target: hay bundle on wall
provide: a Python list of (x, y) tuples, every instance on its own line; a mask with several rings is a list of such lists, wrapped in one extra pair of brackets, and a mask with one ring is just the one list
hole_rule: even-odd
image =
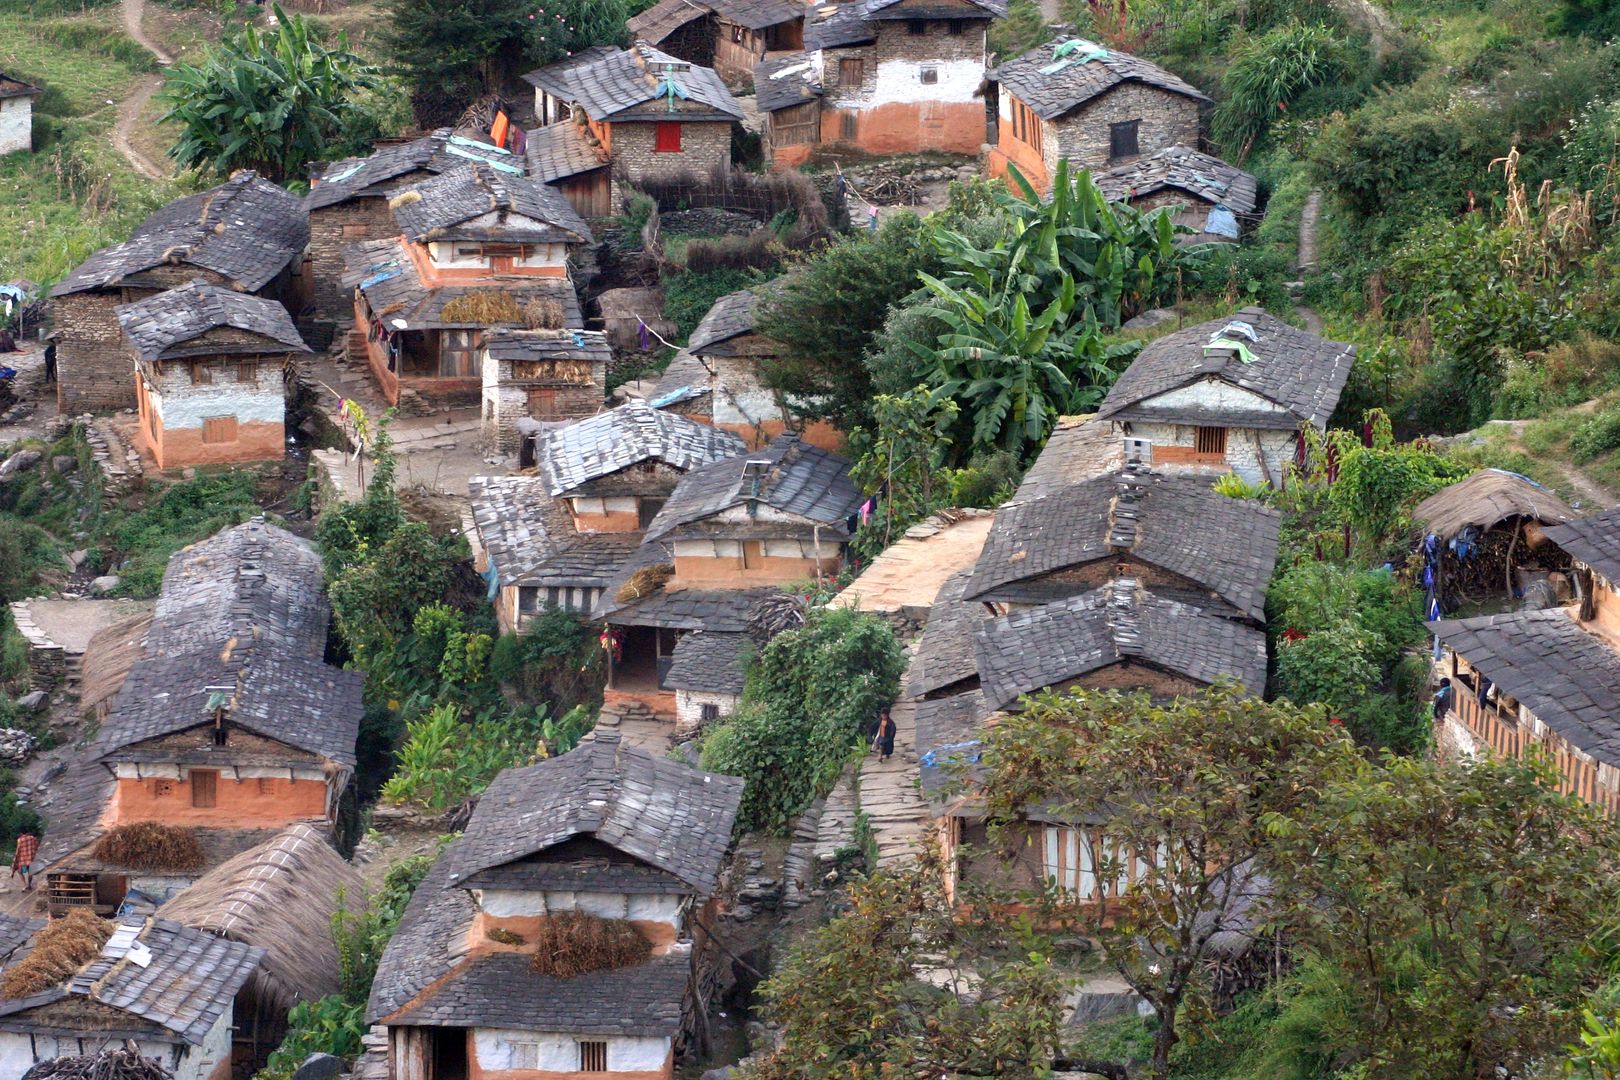
[(457, 296), (445, 303), (440, 313), (440, 321), (447, 323), (460, 323), (490, 325), (501, 323), (523, 323), (524, 313), (511, 293), (501, 290), (480, 290)]
[(605, 919), (575, 911), (549, 916), (541, 920), (531, 969), (538, 974), (559, 978), (571, 978), (587, 972), (617, 969), (643, 963), (651, 953), (651, 943), (626, 921)]
[(65, 916), (51, 921), (38, 932), (27, 955), (6, 968), (0, 980), (0, 994), (12, 999), (25, 998), (56, 986), (97, 956), (112, 932), (112, 925), (97, 917), (89, 908), (74, 908)]
[(560, 300), (548, 297), (532, 299), (524, 308), (524, 323), (527, 329), (539, 329), (556, 330), (564, 328), (565, 318), (564, 307)]
[(165, 825), (154, 821), (116, 826), (101, 837), (94, 850), (94, 857), (108, 863), (137, 870), (184, 872), (201, 868), (205, 861), (205, 854), (194, 828)]
[(615, 597), (619, 603), (626, 603), (641, 598), (659, 590), (674, 577), (675, 569), (672, 564), (657, 564), (643, 567), (634, 572), (618, 591)]

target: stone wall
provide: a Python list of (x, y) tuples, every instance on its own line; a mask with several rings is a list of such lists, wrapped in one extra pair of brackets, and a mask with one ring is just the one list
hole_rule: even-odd
[[(870, 153), (890, 154), (931, 150), (977, 155), (987, 138), (985, 107), (978, 95), (985, 71), (985, 20), (958, 20), (961, 33), (950, 33), (950, 21), (927, 20), (925, 34), (911, 34), (905, 20), (880, 20), (876, 40), (869, 44), (823, 51), (822, 142), (849, 142)], [(861, 60), (862, 78), (859, 84), (843, 85), (844, 60)]]
[(125, 344), (114, 311), (116, 305), (154, 295), (157, 290), (111, 289), (75, 293), (52, 300), (58, 364), (58, 405), (64, 415), (120, 409), (134, 406), (134, 361)]
[[(384, 197), (355, 197), (345, 202), (316, 210), (310, 216), (309, 272), (312, 278), (312, 296), (318, 318), (331, 321), (345, 321), (352, 303), (352, 291), (340, 284), (344, 268), (343, 250), (346, 245), (398, 236), (399, 232)], [(405, 186), (431, 174), (416, 172), (400, 178), (395, 184)]]
[(32, 99), (28, 95), (0, 100), (0, 155), (18, 151), (25, 152), (31, 150), (31, 119)]
[[(1227, 429), (1225, 465), (1242, 478), (1252, 483), (1278, 484), (1288, 464), (1294, 460), (1296, 434), (1290, 431), (1233, 427)], [(1197, 426), (1132, 423), (1131, 436), (1150, 440), (1155, 447), (1154, 464), (1155, 469), (1173, 468), (1185, 462), (1176, 460), (1175, 449), (1192, 449), (1196, 444)], [(1168, 455), (1160, 452), (1160, 448), (1168, 448), (1173, 452)]]
[(1138, 149), (1142, 156), (1176, 144), (1197, 148), (1200, 133), (1199, 102), (1183, 95), (1135, 82), (1122, 84), (1063, 117), (1043, 123), (1043, 149), (1049, 168), (1061, 157), (1067, 157), (1073, 165), (1097, 168), (1119, 163), (1110, 156), (1111, 124), (1139, 120)]
[(708, 704), (718, 707), (718, 719), (728, 716), (734, 711), (739, 700), (738, 694), (710, 693), (678, 688), (675, 692), (676, 720), (675, 733), (678, 739), (697, 735), (703, 725), (702, 706)]
[[(240, 356), (230, 355), (197, 361), (170, 361), (155, 365), (143, 364), (139, 391), (140, 439), (161, 468), (275, 459), (285, 455), (285, 389), (283, 371), (290, 358), (286, 353)], [(235, 438), (208, 437), (207, 421), (224, 418), (235, 420)], [(193, 370), (198, 364), (207, 368), (208, 382), (197, 382)], [(209, 337), (251, 336), (237, 330), (217, 331)], [(241, 379), (243, 362), (252, 362), (251, 381)]]
[[(623, 122), (612, 125), (613, 200), (616, 205), (623, 198), (625, 185), (635, 186), (644, 176), (669, 177), (687, 174), (704, 178), (717, 169), (730, 169), (731, 122), (710, 121), (681, 122), (681, 150), (677, 152), (660, 152), (655, 150), (658, 122)], [(671, 121), (680, 122), (680, 113), (671, 114)]]
[(66, 649), (36, 624), (26, 602), (15, 602), (10, 605), (13, 622), (18, 632), (29, 644), (28, 662), (30, 688), (38, 690), (51, 690), (60, 684), (66, 676)]

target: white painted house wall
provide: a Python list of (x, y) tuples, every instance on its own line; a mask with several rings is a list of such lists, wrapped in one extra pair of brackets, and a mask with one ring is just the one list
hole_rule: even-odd
[[(1227, 426), (1226, 463), (1233, 473), (1252, 483), (1280, 482), (1284, 469), (1294, 460), (1296, 433), (1293, 429), (1260, 428)], [(1197, 409), (1209, 413), (1212, 426), (1220, 426), (1220, 414), (1224, 411), (1236, 415), (1264, 413), (1285, 417), (1289, 415), (1284, 407), (1260, 395), (1219, 379), (1207, 379), (1147, 399), (1141, 403), (1144, 408), (1171, 410)], [(1129, 435), (1148, 440), (1155, 446), (1196, 447), (1198, 427), (1193, 425), (1159, 424), (1131, 421)], [(1172, 469), (1180, 466), (1155, 460), (1155, 468)]]
[(29, 95), (0, 99), (0, 155), (21, 151), (25, 152), (31, 150), (31, 117), (32, 99)]
[(483, 913), (498, 918), (541, 915), (577, 911), (603, 918), (663, 923), (679, 931), (682, 926), (682, 907), (687, 898), (682, 895), (608, 893), (485, 889), (475, 891), (475, 896)]
[(698, 733), (702, 725), (702, 705), (714, 704), (718, 709), (718, 718), (722, 719), (734, 712), (740, 696), (732, 694), (702, 692), (688, 689), (677, 689), (675, 693), (676, 711), (676, 734), (681, 737)]
[[(207, 1080), (221, 1064), (229, 1061), (231, 1046), (231, 1011), (228, 1007), (209, 1031), (200, 1046), (140, 1039), (137, 1045), (141, 1056), (156, 1058), (173, 1070), (175, 1080)], [(19, 1080), (33, 1064), (59, 1057), (92, 1054), (102, 1045), (103, 1039), (91, 1033), (82, 1038), (8, 1031), (0, 1033), (0, 1080)]]
[(473, 1045), (478, 1069), (490, 1071), (523, 1070), (569, 1073), (579, 1072), (580, 1062), (579, 1044), (583, 1041), (607, 1042), (607, 1069), (611, 1072), (658, 1072), (669, 1062), (672, 1047), (669, 1038), (620, 1036), (577, 1036), (568, 1034), (488, 1028), (474, 1029)]
[[(837, 104), (840, 109), (864, 109), (893, 104), (948, 103), (975, 103), (976, 93), (984, 78), (985, 66), (982, 57), (978, 59), (931, 60), (886, 59), (879, 61), (875, 80), (869, 80), (869, 89), (864, 88), (862, 94), (848, 98), (840, 96)], [(937, 83), (923, 83), (921, 74), (924, 67), (937, 70)]]
[(284, 424), (286, 407), (282, 370), (278, 365), (265, 362), (256, 363), (254, 379), (251, 383), (236, 381), (234, 365), (214, 366), (212, 383), (193, 384), (189, 364), (181, 362), (165, 363), (161, 378), (154, 378), (150, 368), (142, 366), (151, 408), (165, 430), (201, 429), (207, 417), (234, 416), (239, 424), (260, 423)]

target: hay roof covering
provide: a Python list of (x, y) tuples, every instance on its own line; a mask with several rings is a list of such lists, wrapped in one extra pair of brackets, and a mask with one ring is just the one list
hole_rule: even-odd
[(341, 893), (348, 910), (359, 910), (366, 892), (360, 872), (340, 857), (319, 831), (302, 822), (288, 827), (273, 839), (232, 858), (206, 874), (162, 908), (162, 917), (236, 941), (265, 948), (266, 955), (256, 974), (257, 988), (279, 1009), (339, 991), (338, 958), (330, 927)]
[(1481, 470), (1438, 491), (1417, 505), (1413, 517), (1428, 532), (1447, 542), (1471, 525), (1487, 530), (1510, 518), (1528, 517), (1549, 525), (1561, 524), (1575, 518), (1574, 510), (1555, 495), (1522, 475), (1494, 468)]
[(143, 643), (153, 619), (152, 612), (143, 612), (111, 624), (94, 634), (87, 643), (82, 663), (80, 705), (87, 711), (114, 697), (122, 686), (125, 678), (134, 664), (144, 654)]

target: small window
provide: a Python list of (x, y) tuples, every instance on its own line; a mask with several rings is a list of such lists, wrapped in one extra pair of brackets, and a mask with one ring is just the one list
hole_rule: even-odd
[(864, 58), (850, 58), (839, 60), (839, 85), (843, 87), (852, 87), (859, 86), (864, 80)]
[(682, 148), (682, 136), (681, 129), (682, 125), (678, 122), (661, 121), (656, 124), (654, 151), (661, 153), (681, 152)]
[(1140, 119), (1125, 122), (1110, 124), (1110, 157), (1114, 159), (1137, 156), (1140, 152), (1138, 138)]
[(539, 610), (539, 599), (540, 587), (532, 586), (520, 586), (518, 592), (518, 607), (521, 612), (534, 612)]
[(262, 777), (257, 779), (257, 791), (259, 795), (264, 796), (271, 795), (275, 793), (274, 779), (267, 777)]
[(1203, 455), (1216, 455), (1224, 457), (1227, 446), (1227, 429), (1223, 427), (1198, 427), (1196, 435), (1196, 453)]
[(242, 383), (255, 383), (257, 379), (257, 363), (253, 361), (245, 361), (239, 363), (237, 367), (237, 382)]
[(923, 36), (927, 34), (927, 21), (923, 20), (907, 20), (907, 33), (912, 36)]
[(204, 444), (219, 444), (236, 442), (238, 437), (238, 422), (236, 416), (218, 416), (205, 418), (203, 423), (202, 440)]
[(228, 739), (228, 733), (226, 728), (222, 725), (216, 725), (211, 732), (213, 745), (220, 747), (226, 746)]
[(666, 500), (662, 498), (644, 498), (639, 499), (638, 508), (638, 526), (642, 529), (648, 528), (653, 520), (662, 509), (665, 504)]
[(206, 385), (212, 383), (212, 370), (207, 362), (199, 362), (191, 365), (191, 381), (193, 385)]
[(483, 245), (475, 243), (457, 243), (452, 245), (452, 258), (457, 261), (466, 260), (484, 262)]
[(540, 1046), (538, 1042), (525, 1042), (515, 1041), (508, 1044), (509, 1050), (509, 1060), (508, 1067), (515, 1070), (539, 1070)]
[(218, 772), (214, 770), (191, 770), (190, 775), (192, 806), (198, 808), (212, 808), (216, 806)]
[(951, 20), (947, 22), (947, 32), (953, 36), (959, 36), (964, 33), (966, 22), (963, 20)]
[(366, 240), (371, 238), (371, 227), (364, 224), (343, 224), (341, 228), (341, 234), (344, 240)]
[(444, 377), (469, 377), (475, 373), (475, 363), (478, 344), (478, 331), (468, 329), (441, 331), (439, 376)]
[(732, 27), (732, 39), (733, 43), (742, 43), (744, 39), (744, 28), (740, 25), (734, 24)]
[(700, 719), (702, 723), (709, 723), (719, 719), (719, 705), (712, 703), (704, 703), (700, 705)]
[(607, 1072), (607, 1043), (603, 1041), (580, 1041), (579, 1045), (579, 1067), (581, 1072)]
[(857, 115), (852, 112), (845, 112), (840, 114), (840, 138), (847, 140), (854, 140), (857, 136)]
[(919, 70), (919, 76), (921, 84), (930, 85), (937, 84), (939, 75), (937, 66), (931, 65), (922, 65)]

